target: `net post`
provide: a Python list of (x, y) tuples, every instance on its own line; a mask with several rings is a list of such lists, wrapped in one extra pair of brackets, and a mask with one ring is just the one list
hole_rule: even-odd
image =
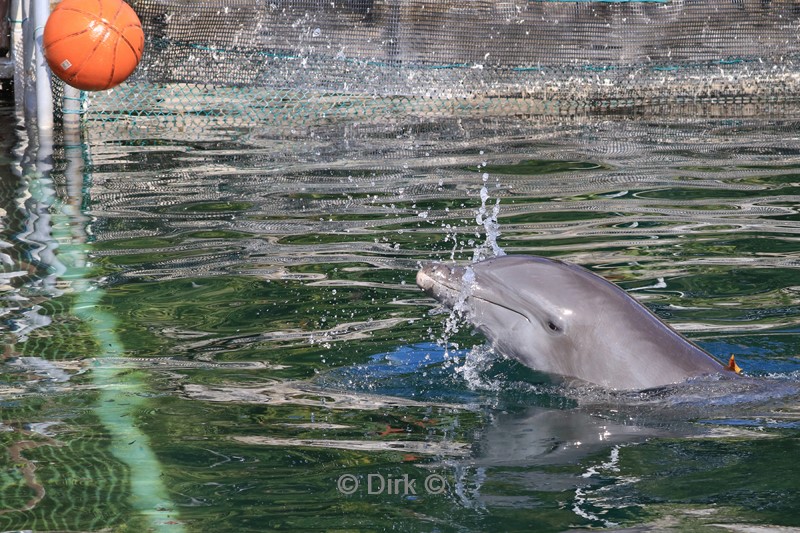
[(28, 0), (12, 0), (9, 11), (10, 33), (10, 46), (9, 55), (11, 63), (14, 69), (13, 80), (15, 107), (18, 111), (22, 109), (24, 104), (25, 82), (25, 71), (23, 46), (23, 2)]
[(32, 12), (31, 0), (20, 0), (21, 6), (21, 26), (22, 40), (21, 77), (22, 89), (21, 94), (23, 114), (27, 120), (35, 115), (35, 92), (34, 77), (35, 73), (34, 66), (34, 46), (32, 22), (31, 18)]
[(64, 130), (79, 130), (81, 117), (84, 110), (85, 93), (82, 91), (67, 84), (63, 84), (62, 111), (62, 119)]
[(44, 54), (43, 38), (44, 28), (50, 13), (49, 0), (33, 0), (33, 16), (34, 22), (31, 34), (35, 51), (33, 69), (35, 73), (36, 111), (38, 130), (53, 130), (53, 100), (51, 78), (51, 73), (46, 61)]

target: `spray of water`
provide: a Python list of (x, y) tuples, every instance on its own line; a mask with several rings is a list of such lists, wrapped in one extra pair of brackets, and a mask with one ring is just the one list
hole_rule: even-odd
[(448, 367), (451, 363), (459, 364), (458, 358), (451, 359), (450, 354), (450, 349), (457, 350), (461, 347), (450, 340), (460, 329), (461, 325), (466, 321), (469, 311), (467, 300), (472, 291), (475, 277), (474, 272), (471, 267), (467, 266), (463, 276), (461, 289), (454, 305), (445, 321), (445, 328), (440, 342), (445, 346), (445, 363)]
[(461, 377), (471, 390), (479, 390), (497, 392), (502, 388), (503, 382), (487, 376), (487, 372), (496, 360), (497, 355), (492, 348), (486, 345), (479, 345), (473, 347), (466, 355), (462, 365), (453, 367), (456, 374)]
[[(490, 195), (487, 186), (489, 176), (487, 172), (482, 174), (483, 185), (480, 191), (481, 205), (476, 215), (476, 223), (484, 229), (485, 238), (484, 242), (476, 247), (473, 256), (472, 262), (474, 263), (488, 258), (506, 255), (504, 250), (498, 245), (497, 240), (501, 233), (499, 229), (498, 217), (500, 209), (500, 198), (496, 198), (495, 202), (490, 211), (487, 205)], [(480, 232), (475, 236), (480, 237)]]
[[(463, 276), (460, 293), (449, 315), (445, 321), (445, 328), (439, 343), (445, 347), (445, 365), (454, 364), (457, 372), (474, 388), (481, 388), (479, 384), (481, 371), (488, 365), (488, 361), (493, 358), (493, 351), (484, 349), (473, 349), (466, 355), (463, 365), (458, 366), (461, 362), (458, 357), (450, 359), (450, 349), (459, 350), (459, 345), (450, 340), (460, 329), (468, 317), (470, 311), (467, 300), (472, 292), (475, 281), (475, 275), (473, 269), (467, 265)], [(505, 255), (505, 251), (498, 245), (497, 240), (501, 233), (499, 229), (498, 217), (500, 210), (500, 199), (496, 198), (494, 205), (488, 204), (490, 197), (488, 186), (489, 174), (483, 173), (482, 178), (483, 183), (480, 192), (481, 205), (477, 211), (475, 220), (479, 227), (483, 229), (484, 241), (475, 247), (472, 259), (472, 264), (492, 257), (497, 257)], [(446, 240), (451, 239), (455, 242), (450, 259), (454, 259), (457, 243), (457, 239), (454, 233), (448, 235)], [(481, 238), (480, 228), (476, 234), (476, 238)]]

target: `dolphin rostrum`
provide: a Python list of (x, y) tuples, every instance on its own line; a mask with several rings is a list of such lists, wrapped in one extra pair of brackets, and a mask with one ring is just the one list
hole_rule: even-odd
[(610, 389), (625, 390), (641, 390), (682, 382), (691, 377), (738, 370), (732, 359), (729, 367), (681, 336), (619, 287), (584, 268), (560, 261), (535, 256), (505, 255), (461, 267), (435, 263), (426, 265), (417, 273), (417, 284), (427, 293), (447, 306), (462, 311), (466, 319), (487, 337), (497, 352), (516, 359), (535, 370), (566, 377), (572, 377)]

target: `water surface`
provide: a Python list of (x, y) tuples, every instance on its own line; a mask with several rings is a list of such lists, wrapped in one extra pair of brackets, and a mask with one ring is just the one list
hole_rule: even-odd
[[(800, 317), (800, 134), (795, 123), (760, 120), (677, 120), (667, 123), (632, 117), (407, 120), (333, 123), (305, 131), (274, 129), (193, 131), (108, 129), (94, 123), (78, 140), (57, 132), (52, 160), (6, 107), (2, 141), (5, 156), (0, 187), (3, 363), (0, 369), (0, 438), (5, 449), (0, 477), (0, 530), (73, 531), (266, 531), (270, 530), (531, 531), (640, 527), (654, 530), (741, 531), (747, 525), (800, 527), (798, 368)], [(621, 394), (553, 384), (544, 376), (494, 354), (464, 325), (454, 327), (413, 284), (419, 262), (434, 259), (468, 262), (487, 239), (484, 226), (475, 222), (485, 186), (487, 214), (498, 204), (499, 245), (508, 253), (531, 253), (576, 262), (621, 285), (681, 332), (721, 359), (734, 355), (749, 377), (733, 385), (711, 379), (657, 392)]]

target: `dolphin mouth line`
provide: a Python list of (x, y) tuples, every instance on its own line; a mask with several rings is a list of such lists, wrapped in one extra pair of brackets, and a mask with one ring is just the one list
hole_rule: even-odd
[(473, 290), (463, 291), (464, 284), (462, 282), (459, 287), (447, 282), (451, 280), (438, 280), (426, 274), (425, 276), (431, 283), (431, 288), (437, 285), (446, 289), (465, 301), (469, 298), (482, 301), (487, 303), (507, 310), (524, 318), (528, 323), (532, 324), (533, 322), (529, 316), (515, 309), (496, 300), (476, 295), (475, 295)]
[(507, 305), (505, 305), (496, 301), (477, 296), (473, 296), (473, 298), (486, 302), (489, 304), (505, 309), (514, 313), (515, 314), (520, 316), (526, 320), (529, 324), (533, 323), (530, 317), (523, 313)]

